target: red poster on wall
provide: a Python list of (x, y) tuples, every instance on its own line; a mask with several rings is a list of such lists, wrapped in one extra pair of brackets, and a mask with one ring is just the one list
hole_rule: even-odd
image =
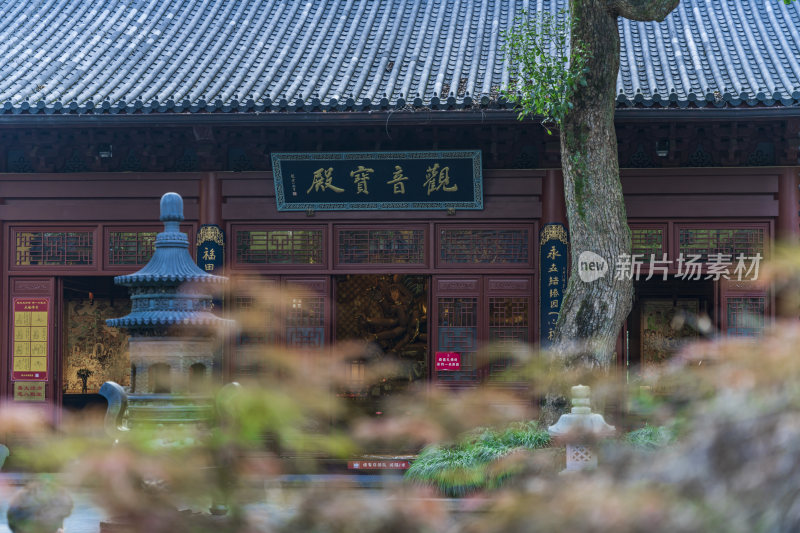
[(13, 312), (12, 373), (12, 381), (46, 381), (48, 377), (49, 331), (49, 298), (39, 297), (35, 298), (13, 298)]
[(435, 352), (435, 370), (460, 370), (461, 354), (457, 352)]

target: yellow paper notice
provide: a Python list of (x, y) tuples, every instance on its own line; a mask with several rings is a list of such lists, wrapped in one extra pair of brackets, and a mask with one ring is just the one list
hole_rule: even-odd
[(14, 324), (17, 326), (31, 326), (31, 312), (27, 311), (16, 311), (14, 314)]
[(47, 342), (31, 342), (30, 355), (33, 357), (45, 357), (47, 354)]
[(47, 326), (47, 318), (48, 312), (34, 311), (36, 312), (31, 312), (31, 326)]
[(30, 349), (31, 351), (30, 343), (26, 342), (19, 342), (14, 344), (14, 357), (26, 357), (30, 356)]

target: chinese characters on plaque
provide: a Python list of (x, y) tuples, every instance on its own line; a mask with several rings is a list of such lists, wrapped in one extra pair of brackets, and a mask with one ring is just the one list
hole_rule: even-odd
[(540, 232), (540, 331), (541, 346), (545, 347), (551, 344), (554, 338), (555, 328), (567, 283), (568, 234), (564, 225), (559, 223), (551, 223), (543, 226)]
[(197, 263), (200, 268), (208, 273), (213, 273), (222, 268), (224, 261), (224, 234), (219, 225), (202, 225), (199, 230), (197, 236)]
[(14, 298), (13, 305), (12, 381), (48, 381), (48, 357), (49, 349), (48, 328), (49, 298), (36, 297), (38, 298)]
[(273, 172), (278, 210), (365, 210), (402, 209), (483, 209), (481, 151), (431, 152), (316, 153), (272, 153)]

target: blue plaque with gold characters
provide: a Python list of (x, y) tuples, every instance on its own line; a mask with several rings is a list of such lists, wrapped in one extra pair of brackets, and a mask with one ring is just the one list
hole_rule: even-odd
[(272, 153), (272, 161), (277, 207), (278, 211), (343, 210), (412, 210), (435, 209), (483, 209), (483, 192), (481, 152), (477, 150), (455, 151), (382, 152), (348, 153)]
[(197, 263), (200, 268), (208, 273), (214, 273), (222, 269), (224, 262), (224, 234), (219, 225), (202, 225), (199, 230), (197, 236)]
[(540, 232), (540, 343), (543, 348), (550, 345), (554, 339), (555, 329), (567, 283), (568, 253), (568, 234), (564, 225), (559, 223), (544, 224)]

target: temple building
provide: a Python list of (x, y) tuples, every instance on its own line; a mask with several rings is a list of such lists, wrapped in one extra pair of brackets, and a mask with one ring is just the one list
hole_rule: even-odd
[[(76, 408), (103, 401), (96, 393), (105, 380), (130, 385), (130, 364), (125, 335), (104, 322), (130, 313), (130, 297), (112, 278), (138, 271), (152, 256), (162, 194), (175, 191), (184, 198), (185, 219), (180, 226), (201, 269), (258, 287), (291, 289), (292, 299), (281, 313), (264, 318), (264, 330), (251, 322), (227, 344), (222, 361), (228, 379), (250, 365), (248, 348), (268, 343), (321, 351), (343, 340), (369, 340), (376, 354), (392, 354), (404, 370), (377, 389), (359, 381), (366, 359), (355, 359), (349, 369), (352, 397), (379, 396), (418, 380), (464, 388), (488, 379), (506, 363), (482, 357), (483, 346), (547, 342), (560, 306), (568, 269), (568, 238), (558, 139), (532, 119), (521, 120), (502, 90), (514, 75), (504, 50), (505, 32), (523, 12), (557, 14), (568, 2), (517, 0), (310, 0), (306, 2), (261, 0), (55, 0), (40, 2), (0, 0), (0, 165), (0, 362), (0, 398)], [(776, 242), (799, 236), (800, 4), (685, 1), (661, 24), (620, 20), (621, 50), (616, 119), (622, 181), (633, 242), (636, 299), (618, 343), (617, 366), (634, 370), (664, 361), (683, 340), (701, 335), (692, 322), (700, 317), (715, 335), (756, 335), (775, 316), (775, 294), (753, 281)], [(239, 293), (237, 285), (217, 304), (226, 317), (253, 305), (253, 295)]]

